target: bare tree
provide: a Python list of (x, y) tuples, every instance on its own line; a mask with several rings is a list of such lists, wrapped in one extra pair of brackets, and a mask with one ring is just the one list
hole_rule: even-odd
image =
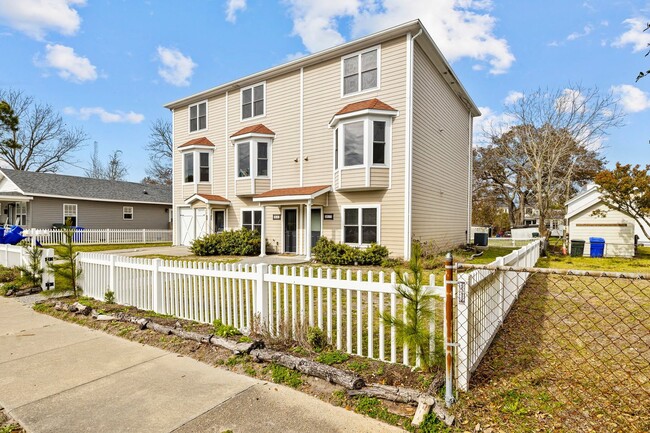
[[(68, 127), (64, 122), (61, 116), (51, 105), (38, 103), (32, 98), (16, 90), (0, 90), (0, 100), (5, 102), (11, 109), (18, 121), (17, 130), (13, 131), (0, 130), (0, 140), (3, 144), (0, 148), (0, 160), (17, 170), (43, 172), (56, 172), (62, 164), (74, 163), (73, 154), (84, 146), (88, 137), (82, 129)], [(14, 146), (6, 146), (7, 140), (13, 140)], [(7, 136), (13, 133), (13, 138)]]
[(90, 178), (122, 181), (128, 174), (128, 168), (121, 159), (122, 150), (116, 150), (110, 154), (107, 163), (104, 165), (99, 154), (97, 141), (95, 142), (93, 155), (91, 156), (90, 167), (84, 170), (86, 176)]
[[(641, 71), (636, 78), (637, 83), (641, 78), (648, 76), (649, 74), (650, 76), (650, 70), (646, 70), (648, 71)], [(650, 23), (648, 23), (646, 29), (645, 27), (644, 32), (650, 30)], [(650, 54), (650, 50), (648, 50), (645, 55), (647, 58)], [(647, 45), (650, 47), (650, 44)]]
[(150, 160), (149, 166), (146, 170), (147, 176), (142, 183), (172, 185), (172, 167), (173, 145), (172, 127), (171, 122), (161, 119), (156, 119), (150, 127), (149, 141), (145, 146), (145, 150), (148, 152)]
[(576, 182), (586, 182), (587, 179), (577, 179), (578, 175), (586, 176), (588, 166), (598, 167), (603, 161), (598, 155), (604, 137), (609, 129), (620, 126), (623, 120), (623, 114), (611, 93), (602, 95), (597, 88), (584, 88), (579, 85), (557, 90), (541, 89), (526, 95), (506, 106), (505, 114), (511, 121), (513, 126), (503, 133), (493, 136), (493, 142), (509, 143), (504, 147), (512, 159), (525, 159), (525, 181), (532, 193), (532, 200), (539, 213), (539, 229), (542, 236), (547, 236), (546, 221), (550, 210), (567, 195), (567, 188), (572, 188)]
[(95, 140), (93, 153), (91, 157), (90, 164), (89, 168), (84, 169), (86, 177), (98, 179), (105, 179), (105, 169), (100, 157), (98, 148), (98, 144)]

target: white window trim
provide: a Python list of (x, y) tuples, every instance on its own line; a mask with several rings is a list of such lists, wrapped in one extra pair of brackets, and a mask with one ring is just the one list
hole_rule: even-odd
[(68, 217), (71, 217), (71, 215), (66, 215), (66, 206), (74, 206), (75, 212), (74, 216), (75, 218), (75, 226), (79, 226), (78, 208), (77, 204), (68, 203), (64, 203), (62, 211), (63, 211), (63, 216), (62, 221), (63, 219), (63, 224), (65, 224)]
[(229, 230), (228, 225), (228, 210), (224, 208), (225, 209), (214, 209), (213, 207), (211, 218), (212, 216), (211, 227), (212, 233), (217, 233), (215, 230), (215, 223), (216, 219), (214, 217), (215, 213), (218, 212), (223, 212), (224, 214), (224, 232)]
[[(202, 184), (207, 185), (211, 184), (214, 178), (214, 166), (213, 161), (214, 153), (214, 149), (205, 147), (203, 148), (193, 147), (186, 149), (182, 149), (181, 153), (182, 155), (182, 181), (184, 185), (197, 184)], [(208, 153), (209, 169), (209, 181), (200, 181), (200, 153)], [(186, 182), (185, 163), (185, 155), (187, 155), (192, 153), (193, 165), (193, 181), (189, 182)]]
[[(208, 99), (189, 105), (188, 108), (188, 134), (195, 134), (208, 129), (209, 127), (209, 120)], [(197, 130), (193, 131), (191, 129), (191, 107), (197, 106), (197, 117), (198, 115), (198, 106), (204, 103), (206, 104), (206, 128), (198, 128), (198, 116), (197, 119)]]
[(376, 244), (381, 244), (381, 204), (357, 204), (353, 205), (345, 205), (341, 207), (341, 242), (351, 246), (366, 248), (371, 244), (357, 243), (349, 243), (345, 242), (345, 209), (359, 209), (358, 219), (359, 217), (359, 241), (361, 241), (362, 235), (362, 209), (369, 209), (373, 208), (377, 210), (377, 237)]
[[(341, 98), (346, 98), (370, 92), (374, 92), (381, 89), (381, 44), (355, 52), (340, 57), (340, 94)], [(369, 52), (377, 49), (377, 86), (375, 87), (347, 94), (344, 93), (344, 60), (355, 56), (359, 56), (359, 70), (359, 89), (361, 89), (361, 66), (360, 61), (362, 54)]]
[[(235, 181), (240, 180), (271, 179), (272, 169), (272, 160), (273, 138), (268, 136), (266, 137), (257, 137), (239, 138), (234, 141), (235, 153), (235, 174), (234, 172)], [(239, 165), (238, 146), (245, 143), (249, 143), (250, 167), (249, 176), (243, 177), (238, 177), (239, 169)], [(257, 151), (258, 147), (257, 142), (267, 143), (267, 176), (258, 176), (257, 173), (258, 164)]]
[[(22, 216), (24, 216), (24, 224), (17, 224), (23, 226), (27, 225), (27, 214), (28, 216), (27, 202), (15, 202), (14, 209), (14, 220), (12, 223), (16, 222), (16, 220), (18, 220), (22, 221)], [(24, 213), (19, 211), (23, 210), (23, 206), (24, 208)]]
[[(133, 221), (134, 219), (134, 207), (132, 206), (123, 206), (123, 220), (129, 221)], [(131, 218), (126, 218), (126, 214), (130, 212), (126, 212), (126, 208), (127, 209), (129, 208), (131, 209), (130, 216), (131, 214)]]
[[(266, 80), (240, 89), (240, 97), (239, 101), (240, 115), (240, 122), (245, 122), (256, 119), (260, 119), (266, 117), (267, 110)], [(244, 119), (243, 116), (243, 91), (254, 88), (260, 85), (264, 86), (263, 87), (263, 115), (252, 116)], [(251, 91), (251, 100), (253, 105), (251, 108), (251, 113), (254, 114), (254, 91)]]
[[(300, 225), (301, 211), (299, 206), (287, 206), (281, 208), (281, 250), (283, 254), (295, 254), (297, 255), (301, 253), (301, 249), (304, 248), (301, 244), (301, 229)], [(287, 210), (296, 210), (296, 252), (287, 252), (285, 239), (286, 237), (285, 233), (286, 229), (285, 222), (286, 221), (285, 214)]]
[[(240, 223), (239, 225), (240, 229), (244, 228), (243, 225), (243, 213), (246, 212), (250, 211), (252, 212), (257, 211), (261, 211), (262, 219), (262, 225), (264, 225), (265, 221), (265, 212), (263, 207), (244, 207), (240, 209)], [(254, 221), (252, 218), (252, 222)]]

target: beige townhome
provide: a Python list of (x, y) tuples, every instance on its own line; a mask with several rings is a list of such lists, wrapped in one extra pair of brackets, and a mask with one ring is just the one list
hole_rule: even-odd
[(174, 165), (173, 201), (174, 209), (174, 244), (185, 245), (205, 234), (244, 227), (260, 231), (263, 239), (262, 255), (272, 252), (310, 256), (311, 248), (321, 236), (362, 248), (374, 242), (386, 246), (393, 256), (410, 257), (412, 239), (431, 241), (442, 247), (461, 244), (468, 240), (471, 211), (472, 122), (481, 114), (420, 22), (416, 20), (213, 88), (167, 104), (173, 115)]

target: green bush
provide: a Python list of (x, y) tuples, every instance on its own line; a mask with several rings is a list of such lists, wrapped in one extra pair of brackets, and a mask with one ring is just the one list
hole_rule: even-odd
[(221, 320), (215, 319), (213, 323), (214, 333), (217, 336), (226, 338), (236, 336), (242, 333), (234, 327), (229, 325), (224, 324)]
[(115, 302), (115, 293), (112, 291), (106, 291), (104, 297), (104, 302), (110, 304), (116, 303)]
[(327, 345), (327, 338), (325, 332), (318, 327), (309, 327), (307, 334), (307, 341), (311, 348), (315, 351), (319, 352), (323, 350)]
[(324, 352), (319, 355), (316, 359), (316, 361), (327, 365), (331, 365), (338, 364), (342, 363), (346, 361), (350, 358), (350, 355), (344, 352), (338, 351), (327, 351), (329, 352)]
[(201, 238), (194, 240), (191, 245), (191, 250), (195, 255), (200, 256), (228, 255), (243, 256), (250, 256), (259, 255), (261, 251), (261, 239), (258, 232), (244, 228), (234, 231), (225, 231), (221, 233), (207, 235)]
[(334, 242), (322, 236), (314, 247), (312, 251), (314, 258), (321, 263), (335, 265), (364, 265), (379, 266), (389, 257), (389, 251), (386, 247), (376, 244), (372, 244), (368, 247), (364, 249), (357, 248), (344, 244)]

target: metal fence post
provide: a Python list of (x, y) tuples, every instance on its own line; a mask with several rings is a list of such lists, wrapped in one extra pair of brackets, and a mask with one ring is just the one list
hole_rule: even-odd
[(264, 264), (257, 264), (257, 275), (255, 288), (254, 311), (255, 316), (259, 317), (260, 325), (263, 329), (268, 326), (269, 312), (269, 303), (267, 285), (268, 283), (264, 280), (268, 270), (268, 265)]
[(453, 257), (451, 253), (447, 253), (445, 260), (445, 341), (446, 363), (445, 399), (445, 401), (448, 408), (454, 403), (453, 390), (453, 355), (452, 351), (453, 347), (453, 292), (454, 274)]
[(160, 267), (162, 263), (162, 259), (154, 259), (152, 263), (153, 264), (152, 273), (152, 304), (153, 309), (156, 313), (165, 314), (165, 305), (163, 301), (163, 294), (161, 277), (160, 272)]

